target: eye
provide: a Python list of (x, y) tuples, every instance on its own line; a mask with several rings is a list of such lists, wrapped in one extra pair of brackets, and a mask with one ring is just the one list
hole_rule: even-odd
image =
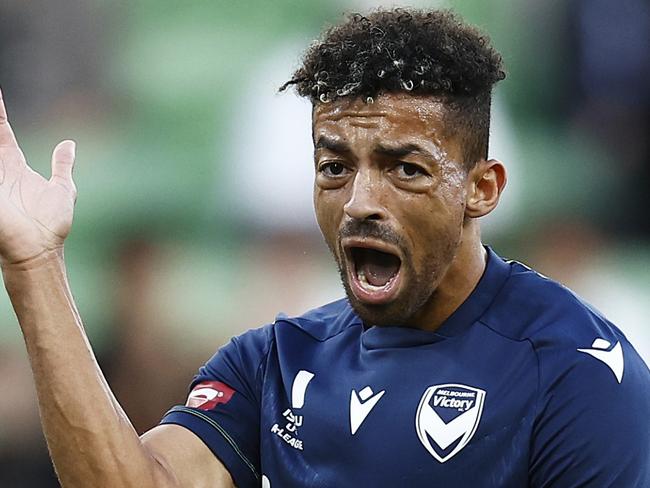
[(346, 167), (342, 163), (336, 162), (327, 162), (322, 164), (319, 168), (319, 172), (328, 177), (336, 177), (341, 176), (346, 172)]
[(411, 163), (401, 162), (395, 166), (395, 169), (399, 178), (407, 179), (411, 179), (425, 174), (424, 170), (417, 165)]

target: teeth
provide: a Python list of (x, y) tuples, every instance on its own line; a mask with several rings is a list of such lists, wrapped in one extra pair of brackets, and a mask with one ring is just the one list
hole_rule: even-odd
[(359, 281), (363, 288), (364, 288), (369, 291), (377, 291), (381, 290), (386, 286), (377, 286), (373, 285), (368, 282), (364, 272), (363, 270), (358, 270), (357, 274)]

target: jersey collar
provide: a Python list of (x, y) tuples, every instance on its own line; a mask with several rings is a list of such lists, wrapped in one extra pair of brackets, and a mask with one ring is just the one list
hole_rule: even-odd
[(491, 305), (510, 274), (511, 267), (490, 248), (486, 246), (488, 256), (485, 271), (475, 288), (468, 297), (437, 330), (433, 332), (403, 327), (371, 327), (363, 332), (361, 338), (363, 346), (368, 349), (374, 349), (390, 347), (409, 347), (437, 342), (447, 338), (459, 335), (476, 323)]

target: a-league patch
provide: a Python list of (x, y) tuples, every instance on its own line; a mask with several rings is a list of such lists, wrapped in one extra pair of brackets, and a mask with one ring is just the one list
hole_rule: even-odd
[(416, 413), (415, 424), (418, 437), (428, 452), (441, 463), (446, 462), (461, 451), (469, 442), (476, 431), (481, 417), (486, 392), (480, 389), (460, 384), (444, 384), (431, 386), (425, 391), (421, 399)]
[(186, 406), (203, 410), (210, 410), (214, 408), (219, 404), (225, 404), (229, 402), (235, 391), (227, 385), (218, 381), (205, 381), (196, 385), (192, 390), (187, 399)]

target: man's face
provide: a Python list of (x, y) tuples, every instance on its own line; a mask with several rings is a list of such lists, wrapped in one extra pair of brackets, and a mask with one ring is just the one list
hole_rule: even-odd
[(316, 172), (314, 191), (314, 201), (317, 219), (323, 235), (335, 258), (350, 302), (366, 325), (408, 325), (425, 307), (443, 278), (457, 251), (461, 238), (465, 209), (467, 173), (462, 164), (461, 150), (456, 137), (445, 135), (443, 122), (444, 106), (433, 98), (400, 94), (384, 94), (367, 104), (359, 99), (343, 99), (315, 106), (313, 114), (313, 130)]

